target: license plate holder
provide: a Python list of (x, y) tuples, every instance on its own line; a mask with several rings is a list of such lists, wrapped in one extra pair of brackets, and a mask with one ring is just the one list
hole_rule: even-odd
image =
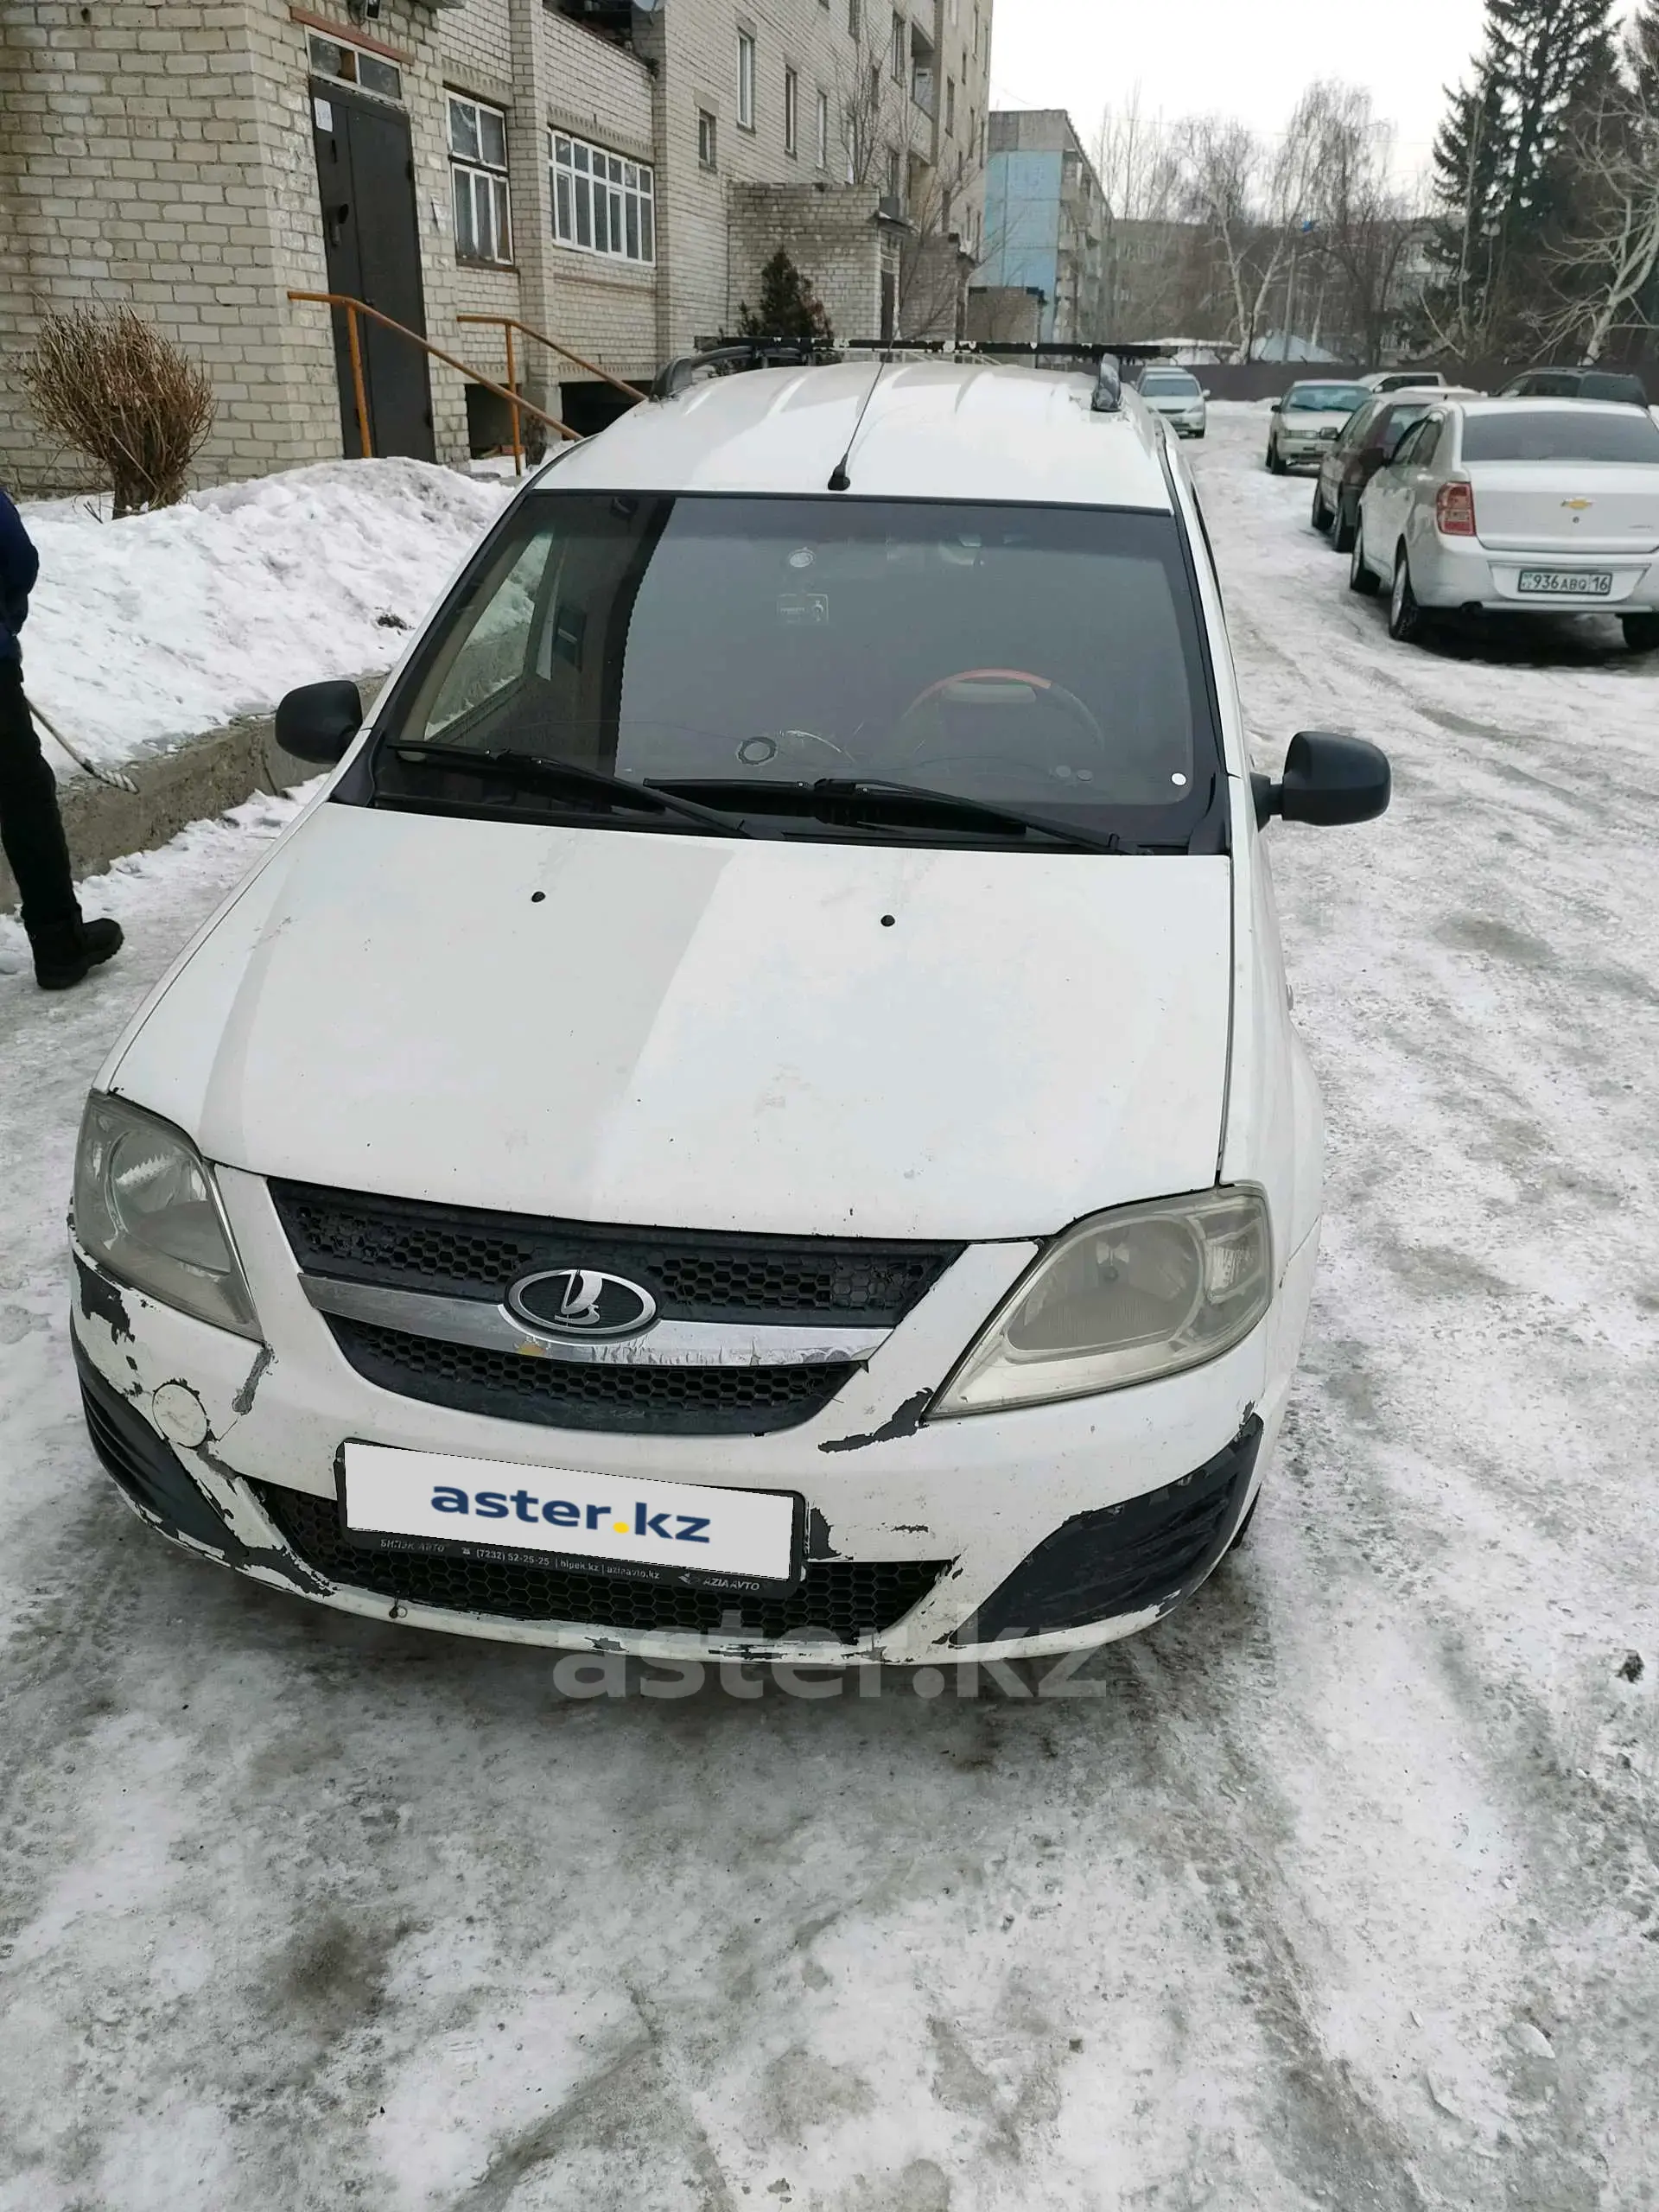
[[(531, 1565), (615, 1579), (765, 1594), (785, 1592), (798, 1586), (804, 1568), (805, 1501), (798, 1493), (683, 1484), (385, 1446), (348, 1439), (335, 1454), (335, 1479), (341, 1535), (356, 1549)], [(574, 1510), (554, 1518), (543, 1510), (554, 1504)]]
[(1610, 571), (1568, 570), (1536, 568), (1519, 571), (1517, 588), (1522, 594), (1548, 594), (1581, 597), (1605, 597), (1611, 594), (1613, 579)]

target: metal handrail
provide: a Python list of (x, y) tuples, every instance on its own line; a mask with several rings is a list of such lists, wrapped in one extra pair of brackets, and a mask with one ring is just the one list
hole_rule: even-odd
[[(466, 378), (507, 401), (515, 410), (522, 409), (569, 441), (580, 442), (580, 435), (560, 420), (490, 379), (420, 334), (365, 302), (349, 296), (290, 289), (287, 296), (290, 302), (327, 305), (346, 312), (356, 416), (363, 458), (373, 457), (368, 416), (358, 316), (363, 315), (415, 344)], [(514, 415), (516, 444), (518, 416)]]
[[(642, 390), (593, 363), (517, 317), (476, 313), (457, 314), (456, 323), (499, 327), (504, 333), (507, 386), (515, 386), (516, 367), (513, 333), (518, 331), (637, 401), (644, 401), (647, 396)], [(522, 440), (517, 404), (512, 415), (512, 438), (515, 474), (520, 473), (522, 463)]]

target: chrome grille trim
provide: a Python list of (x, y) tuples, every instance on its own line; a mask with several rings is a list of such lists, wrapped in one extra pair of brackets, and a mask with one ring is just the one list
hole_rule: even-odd
[(320, 1313), (434, 1339), (575, 1364), (616, 1366), (742, 1367), (817, 1364), (841, 1361), (854, 1366), (871, 1357), (892, 1332), (888, 1330), (661, 1320), (632, 1339), (590, 1341), (539, 1334), (526, 1328), (504, 1305), (365, 1284), (304, 1274), (299, 1280), (308, 1302)]

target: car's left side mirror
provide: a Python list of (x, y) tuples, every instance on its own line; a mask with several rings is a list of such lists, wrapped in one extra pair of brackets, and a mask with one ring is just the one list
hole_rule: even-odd
[(1210, 387), (1201, 387), (1201, 396), (1207, 401), (1212, 395)]
[(1287, 821), (1327, 826), (1356, 823), (1377, 817), (1388, 809), (1391, 795), (1391, 768), (1387, 756), (1376, 746), (1356, 737), (1325, 732), (1300, 732), (1291, 740), (1281, 782), (1259, 773), (1251, 777), (1257, 823), (1262, 826), (1275, 815)]
[(364, 712), (358, 686), (350, 681), (334, 680), (309, 684), (288, 692), (278, 703), (274, 721), (276, 743), (290, 755), (309, 763), (332, 766), (342, 758), (363, 723)]

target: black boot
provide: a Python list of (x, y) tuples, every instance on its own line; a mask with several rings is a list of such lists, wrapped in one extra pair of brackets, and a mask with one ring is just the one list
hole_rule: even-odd
[(94, 967), (109, 960), (120, 950), (124, 936), (118, 924), (108, 919), (49, 925), (30, 933), (36, 982), (42, 990), (62, 990), (79, 984)]

